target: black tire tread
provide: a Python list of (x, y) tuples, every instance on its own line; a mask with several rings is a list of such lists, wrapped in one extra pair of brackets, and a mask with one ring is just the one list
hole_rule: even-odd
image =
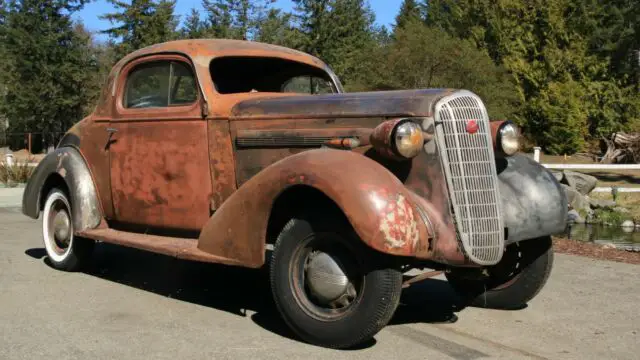
[[(352, 320), (354, 314), (339, 326), (348, 326), (352, 328), (352, 335), (347, 338), (332, 338), (312, 337), (307, 335), (307, 330), (301, 329), (289, 319), (286, 313), (288, 304), (284, 303), (277, 292), (277, 269), (280, 265), (276, 255), (284, 244), (287, 233), (304, 221), (328, 221), (311, 215), (303, 215), (292, 219), (284, 226), (275, 243), (273, 251), (273, 257), (270, 265), (270, 280), (275, 303), (287, 325), (302, 339), (307, 342), (331, 348), (341, 349), (353, 347), (366, 341), (371, 338), (385, 326), (391, 319), (400, 301), (402, 278), (401, 272), (389, 268), (375, 269), (368, 275), (376, 279), (375, 287), (381, 290), (390, 300), (376, 304), (374, 313), (369, 313), (364, 318), (367, 324), (357, 325), (347, 320)], [(338, 218), (333, 221), (340, 221)]]
[(523, 308), (531, 300), (539, 294), (549, 278), (553, 267), (554, 253), (551, 244), (551, 237), (528, 240), (525, 241), (540, 241), (539, 248), (533, 247), (534, 251), (540, 252), (527, 266), (523, 268), (518, 278), (510, 286), (500, 289), (495, 289), (487, 288), (481, 281), (459, 278), (453, 273), (447, 274), (447, 278), (456, 291), (461, 295), (464, 301), (475, 307), (498, 309), (516, 309)]

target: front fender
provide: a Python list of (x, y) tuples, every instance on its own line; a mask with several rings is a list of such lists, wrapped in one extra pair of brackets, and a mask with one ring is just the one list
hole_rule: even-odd
[(278, 196), (289, 187), (302, 185), (312, 187), (322, 192), (339, 206), (361, 239), (372, 248), (393, 255), (426, 257), (429, 250), (430, 230), (422, 218), (424, 212), (417, 208), (412, 195), (394, 175), (378, 163), (360, 154), (348, 151), (329, 149), (308, 150), (286, 158), (263, 170), (244, 184), (228, 198), (210, 219), (200, 234), (198, 248), (206, 252), (234, 260), (251, 267), (258, 267), (263, 264), (268, 222), (273, 205)]
[(497, 164), (498, 170), (499, 187), (502, 200), (502, 208), (507, 234), (506, 244), (560, 233), (564, 231), (567, 223), (567, 198), (559, 183), (547, 169), (524, 155), (520, 154), (498, 160)]
[(69, 195), (71, 203), (74, 231), (78, 232), (96, 227), (101, 223), (102, 215), (94, 183), (92, 177), (84, 159), (76, 149), (71, 147), (60, 147), (45, 157), (38, 165), (27, 183), (23, 194), (22, 209), (23, 214), (35, 219), (39, 217), (41, 206), (41, 199), (48, 194), (42, 194), (44, 185), (51, 176), (57, 174), (63, 179), (70, 193)]

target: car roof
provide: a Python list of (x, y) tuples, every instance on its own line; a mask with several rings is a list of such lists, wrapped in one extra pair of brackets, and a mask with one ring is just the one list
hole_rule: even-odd
[(235, 56), (275, 57), (304, 63), (322, 68), (326, 68), (326, 64), (317, 58), (313, 56), (297, 50), (275, 45), (251, 41), (224, 39), (195, 39), (191, 40), (179, 40), (166, 42), (153, 45), (135, 51), (122, 58), (115, 67), (120, 68), (130, 61), (143, 56), (166, 53), (175, 53), (185, 55), (195, 63), (208, 66), (211, 60), (216, 57)]

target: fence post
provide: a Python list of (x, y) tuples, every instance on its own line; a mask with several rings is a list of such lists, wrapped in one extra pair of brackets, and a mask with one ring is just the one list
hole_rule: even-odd
[(534, 161), (538, 162), (539, 164), (540, 160), (540, 154), (541, 148), (539, 147), (534, 147)]
[(31, 154), (32, 152), (32, 133), (28, 133), (28, 153)]

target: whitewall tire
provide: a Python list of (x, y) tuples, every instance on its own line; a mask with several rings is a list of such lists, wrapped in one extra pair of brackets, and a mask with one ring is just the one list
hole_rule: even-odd
[(90, 259), (93, 247), (95, 241), (78, 237), (74, 235), (73, 221), (70, 202), (66, 194), (61, 189), (53, 189), (47, 196), (43, 211), (43, 218), (42, 225), (44, 246), (51, 265), (57, 269), (68, 271), (75, 271), (80, 269)]

